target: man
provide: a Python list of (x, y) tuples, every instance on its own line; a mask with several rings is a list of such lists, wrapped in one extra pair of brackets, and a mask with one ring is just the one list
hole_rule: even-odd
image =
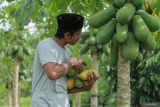
[[(67, 44), (74, 45), (79, 39), (83, 25), (83, 20), (85, 19), (81, 16), (77, 14), (71, 13), (65, 13), (67, 14), (62, 14), (57, 17), (58, 27), (57, 32), (53, 38), (47, 38), (43, 40), (38, 44), (35, 55), (34, 64), (34, 71), (32, 85), (31, 107), (70, 107), (68, 95), (67, 93), (71, 93), (67, 90), (66, 82), (66, 78), (65, 75), (69, 70), (69, 69), (73, 67), (77, 69), (81, 68), (82, 67), (84, 63), (82, 60), (75, 57), (71, 56), (71, 53), (67, 47)], [(71, 90), (72, 93), (81, 91), (88, 90), (90, 89), (92, 85), (96, 80), (97, 79), (94, 73), (90, 73), (88, 76), (88, 84), (85, 84), (84, 88), (81, 90), (76, 89)]]

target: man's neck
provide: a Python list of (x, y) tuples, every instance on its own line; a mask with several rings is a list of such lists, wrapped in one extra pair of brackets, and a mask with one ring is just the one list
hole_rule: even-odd
[(60, 39), (55, 37), (53, 37), (53, 40), (63, 48), (65, 48), (66, 42), (65, 43), (64, 39)]

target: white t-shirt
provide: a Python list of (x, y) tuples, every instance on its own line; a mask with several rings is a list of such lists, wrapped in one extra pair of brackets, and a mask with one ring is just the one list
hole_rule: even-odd
[(34, 70), (32, 84), (32, 90), (31, 103), (31, 107), (70, 107), (69, 100), (67, 92), (66, 77), (64, 76), (56, 80), (50, 80), (47, 76), (47, 75), (43, 69), (43, 65), (50, 62), (55, 62), (59, 64), (63, 63), (64, 62), (69, 58), (71, 54), (70, 50), (66, 47), (65, 49), (63, 48), (59, 45), (51, 38), (49, 38), (42, 40), (38, 45), (36, 51), (34, 61)]

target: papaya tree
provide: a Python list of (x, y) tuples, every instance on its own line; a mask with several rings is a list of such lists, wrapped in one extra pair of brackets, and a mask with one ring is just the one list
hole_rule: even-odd
[(10, 42), (12, 43), (12, 45), (10, 44), (9, 43), (6, 49), (6, 55), (11, 57), (13, 60), (13, 66), (12, 81), (12, 103), (13, 105), (11, 106), (19, 106), (19, 79), (20, 67), (23, 60), (24, 56), (29, 54), (27, 48), (25, 44), (25, 39), (23, 37), (24, 34), (21, 31), (18, 30), (14, 31), (10, 31), (10, 34), (9, 32), (8, 37), (13, 36)]
[(16, 19), (17, 17), (16, 10), (19, 5), (17, 2), (15, 2), (13, 3), (7, 7), (4, 7), (3, 9), (3, 13), (7, 13), (5, 17), (4, 18), (5, 20), (3, 21), (8, 21), (10, 25), (10, 29), (6, 30), (4, 35), (6, 39), (3, 42), (5, 46), (4, 52), (6, 57), (10, 57), (11, 58), (13, 62), (13, 66), (12, 68), (13, 72), (11, 74), (11, 79), (12, 83), (11, 88), (11, 102), (12, 102), (11, 106), (19, 106), (19, 77), (20, 67), (25, 55), (29, 55), (28, 48), (26, 44), (26, 39), (22, 23), (19, 22), (21, 21)]
[[(108, 55), (109, 51), (110, 51), (108, 45), (106, 45), (102, 46), (101, 44), (97, 44), (96, 38), (98, 30), (97, 32), (97, 29), (90, 28), (89, 31), (83, 32), (82, 32), (79, 42), (81, 44), (83, 44), (80, 50), (80, 54), (85, 54), (89, 51), (88, 55), (89, 54), (90, 54), (92, 58), (92, 64), (91, 68), (96, 70), (99, 75), (99, 64), (102, 54), (104, 54)], [(98, 107), (99, 103), (98, 105), (98, 81), (96, 81), (91, 89), (91, 105), (89, 106), (94, 107)]]
[(131, 98), (130, 79), (130, 61), (134, 61), (138, 55), (140, 55), (141, 50), (154, 50), (156, 47), (156, 42), (154, 36), (152, 36), (152, 32), (158, 31), (160, 27), (160, 23), (159, 20), (155, 17), (146, 12), (145, 8), (144, 7), (144, 0), (139, 1), (137, 0), (114, 0), (110, 6), (105, 10), (103, 10), (97, 13), (90, 17), (89, 21), (89, 25), (94, 28), (98, 28), (100, 30), (99, 31), (96, 37), (97, 43), (101, 44), (102, 45), (109, 44), (111, 49), (109, 57), (109, 62), (111, 66), (116, 67), (118, 72), (117, 91), (117, 107), (129, 107), (131, 106), (130, 102)]
[[(9, 57), (4, 57), (6, 56), (5, 54), (4, 47), (6, 47), (6, 44), (9, 42), (5, 41), (6, 39), (5, 34), (6, 36), (6, 31), (4, 30), (0, 30), (1, 31), (0, 36), (1, 34), (0, 41), (0, 47), (1, 45), (0, 49), (0, 53), (1, 51), (0, 56), (0, 67), (1, 65), (0, 70), (0, 81), (2, 85), (1, 86), (5, 85), (4, 86), (5, 90), (1, 91), (1, 95), (2, 99), (7, 99), (8, 102), (6, 103), (9, 103), (10, 107), (12, 105), (12, 101), (11, 98), (12, 100), (11, 93), (12, 81), (11, 77), (12, 71), (11, 73), (12, 69), (13, 63), (11, 58)], [(2, 87), (1, 87), (2, 89), (4, 88)], [(3, 104), (2, 101), (1, 104)]]

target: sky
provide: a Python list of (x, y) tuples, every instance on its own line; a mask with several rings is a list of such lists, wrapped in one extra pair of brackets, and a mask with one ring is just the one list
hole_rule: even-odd
[[(0, 19), (0, 29), (2, 29), (9, 30), (10, 26), (9, 28), (9, 23), (8, 20), (5, 24), (1, 23), (2, 21), (2, 19)], [(0, 11), (2, 7), (9, 6), (9, 3), (5, 1), (3, 1), (0, 5)]]
[(4, 1), (0, 4), (0, 8), (7, 6), (9, 6), (9, 3), (5, 1)]
[[(32, 34), (36, 32), (37, 30), (36, 24), (32, 22), (28, 23), (28, 25), (23, 27), (26, 29), (28, 29), (28, 31)], [(1, 23), (2, 21), (2, 19), (0, 19), (0, 29), (10, 30), (9, 29), (11, 28), (9, 23), (6, 19), (5, 21), (6, 23), (5, 24)], [(2, 8), (3, 7), (9, 6), (9, 3), (5, 1), (3, 1), (0, 5), (0, 11)]]

